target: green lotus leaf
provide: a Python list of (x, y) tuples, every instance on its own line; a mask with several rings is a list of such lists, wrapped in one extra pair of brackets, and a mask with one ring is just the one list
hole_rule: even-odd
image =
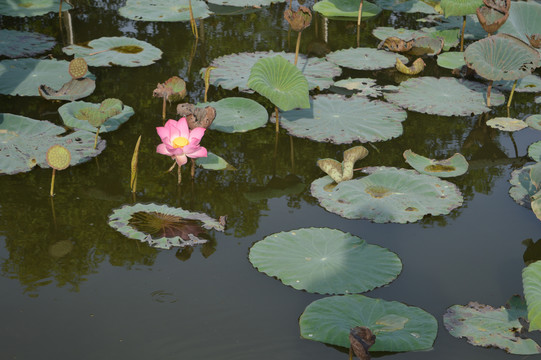
[(315, 301), (308, 305), (299, 319), (300, 331), (303, 338), (322, 342), (333, 345), (341, 346), (346, 348), (350, 346), (349, 337), (350, 329), (360, 325), (369, 328), (376, 337), (375, 344), (370, 347), (370, 351), (380, 351), (399, 352), (431, 349), (437, 334), (437, 321), (433, 316), (421, 309), (398, 302), (379, 299), (374, 299), (361, 295), (347, 295), (345, 296), (330, 296)]
[(132, 67), (146, 66), (152, 64), (157, 60), (161, 59), (162, 51), (147, 42), (127, 37), (104, 37), (92, 40), (84, 45), (70, 45), (61, 49), (68, 55), (75, 55), (75, 57), (83, 57), (89, 66), (102, 66), (107, 67), (115, 65), (121, 66)]
[(483, 5), (483, 0), (441, 0), (440, 5), (444, 13), (445, 17), (454, 16), (462, 16), (471, 14), (475, 14), (477, 8)]
[(504, 117), (497, 117), (487, 121), (486, 124), (491, 127), (499, 130), (512, 132), (521, 130), (529, 126), (524, 121), (517, 119)]
[(524, 293), (527, 304), (528, 312), (527, 318), (530, 324), (529, 331), (540, 330), (541, 328), (541, 280), (541, 261), (537, 261), (524, 268), (522, 274)]
[(208, 170), (236, 170), (236, 168), (231, 165), (225, 160), (219, 156), (209, 151), (208, 150), (207, 157), (201, 157), (196, 159), (195, 162), (198, 166)]
[(389, 10), (394, 12), (417, 13), (434, 14), (438, 14), (434, 7), (427, 2), (419, 0), (375, 0), (376, 4), (385, 10)]
[(279, 198), (283, 196), (295, 194), (299, 194), (304, 191), (306, 186), (299, 177), (293, 174), (287, 174), (284, 178), (276, 176), (272, 177), (270, 181), (265, 186), (256, 186), (251, 188), (250, 191), (244, 192), (243, 195), (246, 199), (252, 202), (273, 198)]
[(351, 49), (338, 50), (327, 55), (327, 60), (341, 66), (358, 70), (376, 70), (393, 67), (395, 66), (396, 60), (398, 58), (405, 64), (409, 61), (407, 58), (399, 54), (397, 54), (383, 50), (379, 50), (371, 48), (349, 48)]
[(27, 172), (37, 165), (43, 168), (49, 168), (46, 159), (47, 150), (53, 145), (61, 145), (70, 151), (71, 157), (70, 165), (73, 166), (84, 162), (100, 154), (105, 147), (105, 140), (100, 140), (94, 150), (94, 134), (80, 130), (64, 136), (58, 136), (65, 132), (64, 128), (45, 121), (36, 120), (17, 115), (2, 113), (0, 117), (0, 174), (15, 174), (21, 172)]
[(0, 29), (0, 56), (5, 56), (11, 58), (30, 57), (47, 51), (53, 48), (56, 42), (54, 38), (40, 33), (17, 31), (14, 30)]
[(534, 103), (541, 104), (541, 96), (537, 97), (536, 97), (534, 101), (536, 102)]
[(277, 278), (285, 284), (299, 290), (305, 290), (312, 293), (334, 294), (361, 293), (389, 283), (395, 279), (401, 271), (402, 263), (396, 254), (380, 246), (367, 244), (364, 240), (350, 234), (337, 230), (325, 228), (305, 228), (286, 232), (282, 232), (271, 235), (255, 243), (250, 250), (249, 259), (253, 266), (259, 271)]
[[(271, 52), (261, 52), (233, 54), (220, 57), (212, 61), (210, 65), (216, 68), (210, 72), (209, 83), (230, 90), (237, 88), (241, 91), (251, 91), (247, 84), (247, 81), (250, 75), (250, 70), (257, 61), (263, 58), (272, 57), (278, 55), (283, 57), (293, 64), (295, 55), (294, 53), (287, 53), (283, 52), (277, 53)], [(297, 65), (298, 69), (301, 71), (308, 81), (310, 90), (317, 88), (321, 90), (328, 88), (334, 83), (333, 78), (341, 74), (341, 69), (337, 66), (323, 59), (315, 58), (309, 58), (303, 55), (299, 55)], [(200, 71), (204, 74), (204, 68)]]
[(461, 205), (463, 201), (460, 192), (454, 184), (429, 175), (420, 174), (413, 170), (409, 170), (386, 167), (371, 167), (362, 170), (370, 175), (365, 177), (343, 182), (333, 187), (333, 180), (328, 176), (313, 180), (311, 187), (311, 193), (326, 210), (349, 219), (368, 219), (378, 223), (383, 223), (387, 222), (400, 223), (414, 222), (420, 220), (425, 215), (445, 215)]
[[(119, 9), (119, 14), (126, 18), (139, 21), (154, 21), (167, 22), (190, 21), (189, 4), (189, 0), (127, 0), (125, 5)], [(207, 18), (210, 14), (208, 7), (204, 1), (196, 0), (192, 0), (191, 3), (194, 18), (199, 19)]]
[(362, 96), (373, 97), (378, 97), (382, 95), (383, 87), (376, 84), (376, 80), (369, 78), (349, 78), (335, 82), (333, 86), (343, 88), (349, 90), (353, 90), (358, 91), (357, 94)]
[[(529, 146), (528, 149), (528, 156), (537, 162), (541, 162), (541, 141), (537, 141)], [(540, 116), (540, 120), (541, 122), (541, 118)]]
[(397, 37), (405, 41), (413, 40), (413, 39), (425, 36), (435, 39), (443, 38), (444, 42), (443, 50), (448, 51), (450, 48), (458, 45), (459, 41), (460, 29), (447, 29), (439, 30), (435, 27), (427, 28), (427, 27), (417, 30), (412, 30), (403, 28), (385, 27), (377, 27), (372, 32), (374, 36), (383, 41), (389, 37)]
[(44, 98), (48, 100), (57, 100), (74, 101), (86, 97), (90, 95), (94, 92), (96, 86), (94, 80), (89, 78), (79, 78), (77, 79), (72, 79), (66, 83), (58, 90), (56, 90), (44, 84), (40, 85), (38, 89), (40, 95)]
[(526, 118), (525, 121), (529, 127), (530, 127), (537, 130), (541, 130), (541, 114), (534, 114), (536, 115), (532, 115)]
[(449, 69), (461, 68), (462, 66), (466, 65), (464, 58), (464, 52), (446, 52), (438, 55), (437, 60), (437, 64), (441, 67)]
[(540, 54), (533, 48), (519, 39), (507, 34), (497, 34), (475, 42), (465, 49), (464, 56), (467, 66), (475, 70), (481, 76), (489, 80), (516, 80), (531, 74), (540, 63)]
[(538, 193), (539, 189), (535, 184), (531, 177), (531, 173), (538, 174), (541, 169), (541, 163), (537, 163), (532, 165), (527, 165), (519, 169), (515, 170), (511, 173), (511, 178), (509, 181), (512, 186), (509, 191), (510, 196), (520, 205), (531, 209), (531, 202), (533, 197)]
[[(85, 111), (81, 110), (90, 108), (92, 109), (99, 110), (101, 104), (92, 103), (80, 101), (66, 103), (58, 109), (58, 111), (65, 125), (71, 128), (85, 130), (96, 133), (97, 128), (91, 125), (85, 115)], [(107, 118), (104, 123), (100, 127), (100, 133), (113, 131), (119, 128), (123, 123), (127, 122), (134, 113), (134, 111), (132, 107), (124, 105), (120, 112), (117, 114)]]
[(207, 0), (208, 3), (219, 5), (234, 7), (255, 7), (268, 6), (274, 3), (279, 3), (287, 0)]
[[(321, 13), (324, 17), (351, 17), (356, 19), (358, 16), (361, 0), (323, 0), (315, 3), (313, 7), (313, 11)], [(370, 2), (364, 0), (361, 14), (363, 19), (369, 18), (377, 15), (381, 12), (381, 8)]]
[(308, 82), (302, 73), (297, 67), (279, 55), (278, 55), (271, 58), (264, 58), (257, 61), (252, 68), (247, 84), (251, 88), (271, 101), (277, 107), (285, 111), (291, 110), (295, 108), (310, 108), (308, 89)]
[(215, 102), (197, 104), (197, 107), (203, 107), (210, 106), (216, 109), (216, 117), (212, 123), (210, 129), (227, 133), (246, 132), (257, 128), (264, 127), (268, 121), (268, 112), (262, 105), (251, 99), (239, 97), (228, 97)]
[[(60, 89), (63, 85), (72, 80), (69, 70), (69, 62), (65, 61), (51, 60), (43, 60), (25, 58), (21, 59), (0, 60), (0, 94), (10, 95), (33, 96), (40, 96), (38, 89), (41, 85), (46, 85), (51, 88), (56, 89)], [(86, 74), (87, 78), (93, 75)]]
[[(541, 92), (541, 77), (531, 74), (533, 75), (528, 75), (523, 78), (519, 79), (518, 80), (514, 90), (517, 92), (534, 93)], [(511, 91), (514, 83), (513, 79), (508, 81), (498, 81), (493, 83), (493, 87), (506, 91)]]
[[(472, 114), (480, 114), (491, 110), (486, 105), (486, 99), (487, 87), (477, 82), (446, 77), (439, 78), (429, 77), (410, 78), (399, 85), (399, 91), (395, 93), (389, 93), (385, 95), (386, 100), (409, 110), (436, 115), (451, 116), (468, 116)], [(494, 106), (500, 105), (504, 103), (505, 97), (499, 92), (493, 89), (491, 93), (491, 101)]]
[[(214, 4), (209, 1), (208, 6), (210, 12), (215, 15), (228, 16), (242, 15), (255, 13), (260, 11), (263, 9), (260, 7), (244, 7), (234, 6), (220, 5)], [(214, 0), (219, 1), (221, 0)]]
[(164, 205), (138, 203), (134, 205), (125, 205), (114, 210), (109, 216), (109, 225), (127, 237), (147, 243), (151, 246), (164, 249), (168, 249), (174, 246), (180, 247), (191, 246), (207, 242), (206, 238), (208, 230), (224, 231), (224, 226), (219, 221), (214, 219), (203, 213), (193, 212), (178, 208), (174, 208)]
[[(50, 12), (58, 12), (60, 7), (60, 0), (5, 0), (0, 2), (0, 14), (15, 17), (23, 17), (38, 16), (46, 14)], [(64, 1), (62, 5), (62, 10), (69, 10), (73, 7)]]
[(407, 116), (406, 112), (391, 104), (382, 101), (374, 100), (359, 96), (349, 98), (335, 94), (317, 95), (310, 101), (311, 105), (309, 109), (286, 111), (281, 114), (280, 125), (293, 136), (307, 138), (321, 142), (331, 142), (337, 144), (351, 143), (355, 141), (366, 142), (384, 141), (401, 135), (403, 131), (401, 122), (405, 120)]
[(468, 163), (464, 156), (458, 153), (447, 159), (439, 160), (430, 159), (417, 154), (410, 150), (406, 150), (403, 155), (407, 163), (411, 165), (414, 169), (423, 174), (431, 175), (439, 177), (453, 177), (462, 175), (468, 171)]
[(541, 34), (541, 23), (539, 20), (541, 17), (541, 4), (535, 1), (521, 2), (513, 2), (511, 4), (509, 17), (502, 27), (500, 28), (498, 32), (512, 35), (519, 38), (526, 43), (530, 44), (526, 35), (530, 36), (533, 34)]
[(468, 342), (475, 346), (496, 347), (503, 349), (510, 353), (524, 355), (541, 353), (541, 349), (532, 339), (524, 339), (519, 335), (523, 327), (519, 320), (519, 317), (526, 318), (526, 311), (525, 304), (519, 296), (515, 296), (510, 301), (508, 307), (501, 307), (497, 309), (487, 305), (483, 305), (476, 302), (470, 302), (467, 306), (454, 305), (447, 310), (443, 317), (444, 325), (451, 335), (458, 338), (463, 337), (467, 338)]
[(444, 43), (443, 39), (439, 38), (435, 38), (427, 36), (423, 36), (415, 39), (412, 48), (409, 52), (410, 55), (420, 56), (425, 55), (433, 56), (437, 55), (442, 51)]

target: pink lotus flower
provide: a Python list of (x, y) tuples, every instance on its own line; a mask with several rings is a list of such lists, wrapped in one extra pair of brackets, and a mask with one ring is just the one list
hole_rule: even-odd
[(167, 121), (164, 127), (157, 127), (156, 130), (162, 141), (162, 144), (158, 145), (156, 151), (161, 154), (170, 156), (174, 158), (179, 166), (184, 165), (187, 161), (187, 157), (194, 158), (207, 157), (207, 149), (199, 145), (200, 141), (204, 134), (206, 129), (201, 127), (198, 127), (190, 131), (185, 117), (183, 117), (177, 121), (172, 119)]

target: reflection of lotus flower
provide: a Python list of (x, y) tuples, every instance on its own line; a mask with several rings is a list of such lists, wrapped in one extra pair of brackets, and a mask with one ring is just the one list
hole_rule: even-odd
[(199, 145), (200, 141), (204, 134), (206, 129), (200, 127), (196, 128), (191, 131), (189, 130), (186, 118), (182, 118), (177, 121), (171, 119), (167, 121), (164, 127), (157, 127), (156, 130), (162, 141), (162, 144), (158, 145), (156, 151), (161, 154), (170, 156), (174, 158), (179, 166), (184, 165), (187, 161), (187, 157), (194, 158), (207, 157), (207, 150)]
[(298, 10), (294, 11), (287, 9), (284, 13), (284, 17), (288, 22), (291, 25), (292, 29), (298, 32), (302, 31), (310, 25), (312, 18), (311, 12), (308, 8), (304, 6), (300, 6)]

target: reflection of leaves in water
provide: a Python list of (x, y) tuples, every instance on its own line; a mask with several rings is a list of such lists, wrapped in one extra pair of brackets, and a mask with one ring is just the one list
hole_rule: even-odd
[(536, 261), (541, 260), (541, 239), (539, 239), (535, 242), (530, 238), (523, 241), (522, 240), (522, 244), (526, 246), (526, 250), (524, 251), (523, 258), (525, 265), (528, 265)]
[(191, 240), (189, 234), (199, 238), (201, 234), (206, 234), (206, 230), (201, 227), (202, 221), (191, 219), (186, 219), (179, 216), (172, 215), (155, 212), (149, 212), (140, 211), (133, 213), (128, 223), (137, 230), (150, 235), (152, 238), (156, 239), (162, 237), (172, 238), (178, 236), (182, 238), (185, 242)]

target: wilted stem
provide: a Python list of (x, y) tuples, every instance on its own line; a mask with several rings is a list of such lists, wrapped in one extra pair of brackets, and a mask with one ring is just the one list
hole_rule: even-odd
[(94, 144), (93, 149), (96, 149), (98, 137), (99, 131), (100, 131), (100, 127), (97, 127), (97, 131), (96, 132)]
[(463, 21), (463, 22), (461, 34), (460, 51), (463, 52), (464, 50), (463, 43), (464, 45), (464, 36), (466, 23), (466, 19), (467, 19), (465, 15), (464, 14)]
[(488, 107), (492, 106), (490, 104), (490, 97), (493, 81), (491, 81), (493, 80), (489, 81), (489, 83), (487, 91), (487, 107)]
[(301, 36), (302, 32), (298, 32), (298, 36), (297, 38), (295, 54), (294, 65), (297, 65), (298, 57), (300, 46)]
[(509, 108), (513, 97), (513, 95), (517, 84), (518, 78), (514, 83), (511, 91), (509, 99), (507, 104), (507, 108)]
[(54, 195), (54, 190), (55, 174), (56, 170), (54, 167), (53, 169), (51, 183), (50, 192), (50, 196), (53, 197)]
[(275, 110), (276, 126), (276, 131), (278, 134), (279, 130), (279, 113), (278, 108), (279, 107), (275, 106)]
[(360, 30), (361, 20), (362, 14), (363, 0), (361, 0), (359, 8), (357, 23), (357, 47), (360, 47)]

